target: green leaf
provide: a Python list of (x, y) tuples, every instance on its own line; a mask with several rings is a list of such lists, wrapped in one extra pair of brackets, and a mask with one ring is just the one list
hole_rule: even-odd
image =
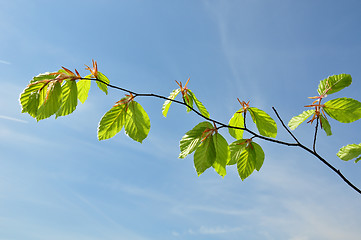
[(314, 111), (316, 110), (309, 110), (305, 111), (298, 116), (294, 116), (289, 122), (288, 125), (292, 131), (293, 130), (296, 129), (299, 125), (316, 112)]
[(209, 129), (213, 127), (211, 123), (207, 122), (202, 122), (198, 124), (197, 124), (193, 129), (189, 131), (184, 135), (180, 141), (180, 149), (181, 153), (179, 154), (179, 158), (184, 158), (188, 155), (192, 153), (198, 146), (201, 143), (202, 137), (203, 132), (207, 129)]
[(36, 118), (37, 114), (37, 112), (39, 104), (39, 93), (35, 92), (32, 92), (29, 97), (27, 109), (28, 114), (34, 118)]
[(247, 145), (246, 144), (246, 139), (240, 139), (234, 142), (229, 145), (230, 151), (230, 161), (226, 164), (229, 165), (233, 165), (237, 163), (241, 156), (242, 151), (243, 152)]
[(201, 102), (197, 99), (195, 95), (192, 91), (188, 89), (188, 94), (189, 92), (188, 96), (190, 96), (195, 103), (200, 113), (204, 116), (208, 118), (210, 117), (210, 115), (207, 110)]
[(230, 154), (229, 147), (227, 142), (224, 138), (223, 136), (218, 133), (216, 133), (211, 137), (213, 138), (213, 142), (215, 146), (216, 156), (216, 158), (213, 164), (213, 167), (219, 175), (224, 176), (226, 175), (226, 167), (228, 160), (229, 162)]
[(102, 81), (103, 82), (97, 81), (96, 82), (97, 84), (100, 89), (106, 94), (108, 94), (108, 88), (107, 84), (111, 83), (110, 82), (108, 78), (103, 74), (101, 72), (97, 72), (97, 79)]
[(242, 180), (242, 181), (252, 174), (253, 170), (254, 171), (256, 164), (256, 152), (249, 146), (248, 146), (241, 152), (240, 157), (237, 162), (237, 168), (239, 175)]
[[(341, 148), (337, 154), (337, 155), (341, 160), (348, 161), (357, 157), (360, 155), (361, 155), (361, 143), (359, 144), (350, 144)], [(361, 159), (359, 158), (354, 162), (357, 162)]]
[[(244, 128), (244, 120), (243, 116), (242, 109), (241, 109), (235, 113), (232, 117), (229, 122), (229, 125), (232, 126), (237, 127)], [(241, 139), (243, 138), (243, 134), (244, 130), (232, 128), (228, 128), (229, 134), (236, 139)]]
[(62, 101), (60, 109), (58, 110), (56, 114), (56, 118), (60, 116), (64, 116), (69, 114), (73, 112), (76, 108), (78, 102), (77, 99), (78, 91), (76, 82), (73, 80), (67, 80), (65, 84), (62, 87)]
[(207, 169), (213, 165), (216, 160), (216, 151), (213, 139), (213, 137), (208, 137), (199, 145), (195, 152), (194, 157), (194, 165), (196, 169), (198, 176), (204, 172)]
[(320, 82), (317, 92), (318, 90), (319, 95), (323, 95), (327, 94), (329, 95), (331, 94), (339, 91), (346, 87), (348, 87), (352, 82), (352, 80), (351, 75), (347, 74), (340, 74), (338, 75), (334, 75), (327, 78), (321, 81)]
[(264, 136), (269, 137), (275, 138), (277, 135), (277, 127), (276, 123), (267, 113), (262, 110), (258, 109), (259, 108), (250, 107), (248, 109), (251, 115), (254, 122), (255, 123), (260, 134)]
[(331, 117), (340, 122), (345, 123), (349, 123), (357, 120), (361, 118), (361, 103), (358, 101), (351, 98), (338, 98), (329, 101), (325, 103), (323, 108), (326, 113)]
[(41, 104), (37, 112), (37, 116), (36, 117), (37, 121), (47, 118), (56, 113), (60, 107), (61, 106), (62, 92), (61, 84), (58, 81), (54, 82), (54, 81), (49, 83), (47, 87), (45, 93), (45, 87), (43, 92), (41, 90), (39, 103)]
[(107, 112), (106, 112), (99, 123), (98, 130), (98, 138), (99, 140), (103, 140), (111, 138), (117, 134), (119, 132), (120, 132), (125, 123), (126, 117), (126, 113), (127, 109), (126, 104), (121, 104), (123, 105), (116, 105), (113, 107)]
[[(186, 97), (185, 95), (183, 98), (184, 101), (189, 107), (187, 107), (187, 112), (189, 112), (193, 109), (190, 109), (193, 108), (193, 98), (189, 92), (188, 90)], [(190, 106), (191, 108), (189, 108)]]
[(355, 160), (355, 163), (359, 162), (361, 160), (361, 156), (359, 157)]
[(45, 72), (47, 73), (42, 73), (34, 77), (33, 78), (30, 82), (31, 83), (39, 82), (42, 81), (47, 80), (51, 80), (55, 79), (56, 75), (50, 75), (53, 73), (57, 73), (55, 72)]
[[(78, 98), (82, 104), (85, 102), (88, 97), (88, 95), (91, 85), (91, 80), (88, 80), (82, 79), (77, 82)], [(91, 78), (92, 75), (90, 74), (83, 78)]]
[[(172, 102), (171, 100), (166, 100), (163, 105), (162, 108), (162, 113), (164, 117), (166, 117), (169, 109)], [(169, 97), (167, 98), (174, 100), (176, 96), (180, 93), (180, 88), (179, 88), (177, 89), (176, 89), (171, 92)]]
[[(47, 83), (43, 82), (36, 82), (38, 83), (33, 83), (27, 86), (21, 94), (20, 97), (20, 103), (22, 107), (22, 113), (28, 112), (29, 106), (29, 100), (30, 96), (34, 93), (36, 93)], [(32, 109), (34, 108), (33, 104), (35, 103), (33, 102), (30, 103), (30, 108)], [(39, 100), (36, 101), (38, 101), (36, 105), (40, 104), (39, 103)], [(38, 95), (37, 97), (39, 97)], [(37, 107), (36, 108), (37, 110)]]
[(254, 150), (256, 158), (255, 170), (256, 169), (258, 171), (260, 170), (263, 164), (265, 156), (264, 152), (260, 145), (254, 142), (251, 142), (251, 150)]
[(147, 114), (143, 108), (140, 104), (134, 101), (130, 101), (132, 102), (128, 103), (128, 107), (125, 126), (125, 133), (132, 139), (141, 143), (147, 136), (150, 130), (150, 120)]
[(327, 119), (325, 118), (321, 115), (320, 116), (321, 126), (324, 131), (326, 132), (327, 136), (333, 135), (332, 134), (331, 127)]

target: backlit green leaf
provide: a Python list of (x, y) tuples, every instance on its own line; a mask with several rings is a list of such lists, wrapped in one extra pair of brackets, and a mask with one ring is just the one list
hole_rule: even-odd
[(123, 105), (116, 105), (113, 107), (104, 115), (99, 123), (98, 130), (98, 138), (99, 140), (103, 140), (111, 138), (117, 134), (119, 132), (120, 132), (125, 123), (126, 115), (126, 104), (121, 104)]
[(47, 73), (42, 73), (34, 77), (33, 78), (30, 82), (31, 83), (33, 83), (42, 81), (47, 80), (51, 80), (55, 78), (57, 76), (55, 75), (51, 74), (56, 72), (45, 72)]
[[(28, 107), (29, 109), (28, 103), (29, 105), (29, 99), (32, 94), (39, 91), (42, 87), (43, 88), (46, 83), (44, 82), (36, 82), (38, 83), (33, 83), (27, 86), (21, 94), (20, 97), (20, 103), (22, 107), (22, 113), (28, 112)], [(33, 113), (34, 103), (34, 102), (32, 102), (30, 107), (32, 110)], [(38, 106), (39, 102), (39, 98), (38, 100), (36, 105)], [(38, 98), (40, 97), (38, 96), (36, 97)], [(37, 109), (37, 107), (35, 108)]]
[(189, 96), (188, 94), (188, 96), (192, 98), (192, 99), (195, 103), (200, 113), (204, 116), (208, 118), (210, 117), (210, 115), (207, 110), (201, 102), (197, 99), (195, 95), (192, 91), (188, 89)]
[(213, 127), (211, 123), (207, 122), (202, 122), (198, 124), (197, 124), (193, 129), (189, 131), (184, 135), (180, 141), (180, 149), (181, 153), (179, 154), (179, 158), (185, 158), (187, 155), (192, 153), (198, 146), (201, 143), (202, 137), (203, 132), (207, 129), (211, 129)]
[(244, 150), (247, 145), (246, 144), (246, 139), (240, 139), (234, 142), (229, 145), (230, 151), (230, 161), (226, 164), (229, 165), (233, 165), (237, 163), (241, 156), (241, 154)]
[(329, 101), (325, 103), (323, 108), (326, 113), (331, 117), (340, 122), (345, 123), (349, 123), (357, 120), (361, 118), (361, 103), (358, 101), (351, 98), (338, 98)]
[(61, 84), (57, 81), (55, 82), (50, 82), (48, 85), (47, 89), (43, 91), (44, 93), (39, 95), (40, 97), (40, 101), (41, 106), (39, 106), (36, 117), (37, 121), (47, 118), (56, 113), (60, 107), (61, 106), (62, 92)]
[(240, 157), (237, 162), (237, 168), (239, 175), (242, 180), (246, 179), (247, 177), (251, 175), (255, 168), (256, 164), (256, 152), (249, 146), (245, 148), (240, 155)]
[(293, 130), (296, 129), (299, 125), (316, 112), (314, 111), (316, 110), (309, 110), (305, 111), (298, 116), (294, 116), (289, 122), (288, 125), (292, 131)]
[[(232, 117), (229, 122), (229, 125), (232, 126), (237, 127), (244, 128), (244, 120), (243, 116), (242, 109), (241, 109), (235, 113)], [(244, 130), (232, 128), (228, 128), (229, 134), (236, 139), (241, 139), (243, 138), (243, 134)]]
[(318, 90), (319, 95), (323, 95), (325, 94), (329, 95), (331, 94), (339, 91), (346, 87), (348, 87), (352, 82), (352, 80), (351, 75), (347, 74), (340, 74), (338, 75), (334, 75), (327, 78), (321, 81), (320, 82), (317, 92)]
[(226, 167), (228, 160), (229, 162), (230, 154), (229, 147), (227, 142), (223, 137), (223, 136), (218, 133), (215, 133), (212, 138), (213, 138), (213, 142), (215, 146), (216, 156), (216, 158), (213, 164), (213, 167), (219, 175), (224, 176), (226, 175)]
[(267, 137), (271, 137), (275, 138), (277, 135), (277, 127), (276, 123), (267, 113), (262, 110), (258, 109), (259, 108), (250, 107), (248, 109), (254, 122), (255, 123), (260, 134)]
[(256, 161), (255, 168), (258, 172), (260, 170), (262, 166), (264, 161), (265, 155), (263, 151), (263, 150), (260, 145), (254, 142), (251, 142), (250, 145), (252, 146), (250, 151), (254, 150), (256, 158), (255, 157)]
[[(91, 85), (91, 80), (88, 80), (82, 79), (77, 82), (78, 98), (82, 104), (83, 104), (88, 97), (88, 95)], [(92, 75), (90, 74), (83, 78), (88, 78), (90, 79)]]
[(196, 169), (198, 176), (204, 172), (207, 169), (213, 165), (216, 160), (216, 151), (213, 139), (212, 137), (208, 137), (199, 145), (195, 152), (194, 157), (194, 165)]
[[(358, 157), (360, 154), (361, 156), (361, 143), (359, 144), (350, 144), (341, 148), (337, 154), (337, 155), (341, 160), (348, 161)], [(359, 161), (361, 159), (357, 159), (355, 162)]]
[(63, 86), (62, 87), (62, 101), (60, 109), (56, 112), (56, 117), (60, 116), (64, 116), (69, 114), (73, 112), (76, 108), (78, 101), (77, 102), (78, 98), (77, 99), (78, 94), (77, 85), (75, 81), (71, 80), (67, 80)]
[(128, 105), (128, 107), (125, 125), (125, 133), (132, 139), (141, 143), (147, 136), (150, 130), (150, 120), (147, 114), (143, 108), (140, 104), (134, 101), (131, 101)]
[(97, 74), (97, 79), (102, 81), (103, 82), (97, 81), (96, 82), (97, 84), (100, 89), (106, 94), (108, 94), (108, 88), (107, 84), (111, 83), (110, 82), (108, 78), (103, 74), (101, 72), (97, 72), (98, 76)]
[[(184, 102), (186, 103), (189, 107), (187, 107), (187, 112), (189, 112), (193, 109), (190, 109), (193, 108), (193, 98), (189, 92), (187, 92), (187, 95), (183, 97)], [(191, 107), (192, 108), (188, 108), (190, 107)]]
[[(166, 117), (170, 106), (172, 102), (171, 100), (166, 100), (163, 105), (162, 108), (162, 113), (164, 117)], [(173, 90), (168, 98), (174, 100), (176, 96), (180, 93), (180, 88)]]
[(333, 135), (332, 134), (331, 127), (327, 119), (325, 118), (321, 115), (320, 114), (320, 118), (322, 129), (326, 132), (327, 136)]
[(35, 92), (34, 92), (30, 94), (28, 102), (27, 111), (31, 117), (36, 118), (37, 114), (37, 112), (39, 104), (39, 93)]

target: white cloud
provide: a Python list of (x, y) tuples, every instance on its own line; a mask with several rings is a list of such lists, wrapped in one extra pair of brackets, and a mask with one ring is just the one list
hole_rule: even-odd
[(11, 63), (7, 61), (3, 60), (0, 59), (0, 63), (8, 65), (12, 64)]
[(27, 121), (20, 119), (7, 116), (1, 115), (0, 114), (0, 119), (3, 119), (12, 121), (24, 123), (29, 123)]

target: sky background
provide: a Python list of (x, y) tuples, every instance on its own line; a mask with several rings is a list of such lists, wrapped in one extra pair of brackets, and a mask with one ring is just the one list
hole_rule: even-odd
[[(17, 98), (34, 75), (49, 71), (56, 71), (62, 66), (72, 69), (76, 68), (85, 76), (84, 64), (90, 65), (92, 59), (98, 60), (98, 69), (109, 78), (112, 84), (141, 93), (155, 93), (167, 96), (177, 86), (174, 80), (185, 82), (190, 76), (189, 87), (205, 105), (214, 119), (226, 123), (240, 107), (237, 97), (265, 111), (275, 118), (271, 107), (275, 107), (285, 122), (306, 109), (302, 106), (312, 103), (307, 97), (316, 95), (319, 81), (335, 74), (347, 73), (353, 76), (353, 85), (327, 98), (350, 97), (360, 100), (361, 80), (361, 2), (356, 0), (334, 1), (269, 1), (265, 0), (233, 1), (114, 1), (108, 0), (96, 1), (0, 0), (0, 240), (97, 240), (161, 240), (228, 239), (269, 240), (288, 239), (293, 240), (360, 239), (361, 197), (321, 162), (302, 150), (273, 144), (256, 139), (265, 152), (266, 158), (262, 169), (243, 181), (239, 178), (235, 167), (228, 167), (226, 176), (222, 178), (211, 168), (198, 178), (193, 165), (193, 156), (178, 160), (179, 141), (184, 134), (202, 120), (197, 115), (186, 112), (183, 106), (172, 105), (167, 118), (161, 115), (162, 100), (151, 98), (136, 98), (148, 113), (151, 120), (151, 129), (148, 138), (141, 144), (130, 139), (122, 131), (112, 139), (99, 142), (97, 138), (97, 124), (105, 112), (125, 94), (112, 89), (107, 96), (93, 85), (88, 100), (69, 116), (37, 121), (22, 112)], [(330, 120), (334, 136), (329, 137), (323, 132), (319, 133), (317, 146), (318, 152), (337, 168), (357, 186), (361, 187), (360, 164), (340, 161), (335, 154), (342, 145), (360, 142), (361, 123), (343, 124)], [(293, 132), (306, 146), (312, 146), (314, 126), (303, 124)], [(279, 127), (278, 140), (293, 141), (277, 121)], [(229, 144), (234, 140), (225, 131), (221, 130)]]

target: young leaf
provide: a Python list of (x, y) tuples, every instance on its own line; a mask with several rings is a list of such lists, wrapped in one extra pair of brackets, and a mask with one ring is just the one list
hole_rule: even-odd
[(28, 100), (27, 111), (31, 117), (36, 118), (37, 114), (37, 112), (39, 104), (39, 93), (35, 92), (32, 92), (30, 95)]
[(241, 156), (241, 154), (244, 150), (247, 145), (246, 144), (246, 139), (241, 139), (234, 142), (229, 145), (230, 153), (230, 161), (226, 164), (229, 165), (233, 165), (237, 163)]
[[(88, 95), (90, 88), (91, 84), (91, 80), (88, 80), (82, 79), (77, 82), (78, 98), (82, 104), (83, 104), (88, 97)], [(90, 74), (83, 78), (91, 78), (92, 75)]]
[(40, 92), (40, 100), (39, 102), (41, 105), (37, 111), (37, 115), (36, 117), (37, 121), (47, 118), (56, 113), (60, 107), (61, 106), (62, 92), (61, 84), (57, 81), (56, 82), (52, 81), (54, 82), (50, 82), (45, 93), (45, 88), (42, 95)]
[[(170, 106), (172, 102), (171, 100), (166, 100), (163, 105), (162, 108), (162, 113), (164, 117), (166, 117)], [(176, 96), (180, 93), (180, 88), (173, 90), (168, 98), (174, 100)]]
[(326, 94), (330, 95), (331, 94), (339, 91), (346, 87), (348, 87), (352, 82), (352, 80), (351, 75), (347, 74), (340, 74), (338, 75), (334, 75), (327, 78), (321, 81), (320, 82), (317, 92), (318, 90), (319, 95), (323, 95)]
[(97, 84), (100, 89), (106, 94), (108, 94), (108, 88), (107, 84), (111, 83), (110, 82), (109, 80), (105, 75), (98, 71), (97, 74), (97, 79), (102, 81), (103, 82), (97, 81), (96, 82)]
[(198, 146), (201, 143), (202, 137), (203, 132), (207, 129), (208, 129), (212, 128), (212, 124), (208, 122), (202, 122), (198, 124), (193, 128), (193, 129), (189, 131), (184, 135), (180, 141), (180, 149), (181, 153), (179, 154), (179, 158), (185, 158), (187, 155), (192, 153)]
[(255, 168), (258, 172), (260, 170), (262, 166), (264, 161), (265, 155), (263, 151), (263, 150), (260, 145), (254, 142), (251, 142), (251, 150), (254, 150), (256, 158), (256, 161)]
[(64, 116), (69, 114), (73, 112), (76, 108), (78, 102), (77, 101), (77, 97), (78, 93), (77, 86), (76, 82), (73, 80), (67, 80), (65, 84), (62, 87), (62, 101), (60, 109), (58, 110), (56, 114), (56, 118), (60, 116)]
[[(348, 161), (357, 157), (360, 155), (361, 155), (361, 143), (359, 144), (350, 144), (341, 148), (337, 154), (337, 155), (341, 160)], [(361, 159), (359, 158), (354, 162), (357, 162)]]
[(99, 140), (103, 140), (111, 138), (117, 134), (119, 132), (120, 132), (125, 123), (127, 109), (126, 104), (121, 104), (123, 105), (116, 105), (113, 107), (104, 115), (99, 123), (98, 130), (98, 138)]
[(125, 133), (134, 140), (139, 142), (142, 143), (142, 142), (147, 136), (149, 132), (150, 128), (150, 120), (147, 114), (143, 108), (140, 104), (134, 101), (132, 101), (128, 103), (128, 107), (125, 125)]
[(223, 136), (218, 133), (215, 133), (212, 138), (213, 138), (213, 142), (215, 146), (216, 156), (216, 158), (213, 164), (213, 167), (219, 175), (224, 176), (226, 175), (226, 167), (228, 160), (229, 162), (230, 154), (229, 147), (227, 142), (223, 137)]
[(252, 174), (253, 170), (254, 171), (256, 164), (256, 152), (249, 146), (245, 148), (240, 155), (240, 157), (237, 162), (237, 168), (239, 175), (242, 180), (242, 181)]
[(338, 98), (329, 101), (325, 103), (323, 108), (326, 113), (331, 117), (340, 122), (345, 123), (349, 123), (357, 120), (361, 118), (361, 103), (358, 101), (351, 98)]
[(188, 94), (189, 92), (188, 96), (192, 98), (192, 99), (195, 103), (200, 113), (204, 116), (208, 118), (210, 117), (210, 115), (207, 110), (201, 102), (197, 99), (195, 95), (192, 91), (188, 89)]
[(258, 109), (259, 108), (250, 107), (248, 109), (251, 115), (254, 122), (255, 123), (260, 134), (267, 137), (271, 137), (275, 138), (277, 135), (277, 126), (275, 122), (267, 113), (262, 110)]
[(316, 110), (309, 110), (305, 111), (298, 116), (294, 116), (289, 122), (288, 125), (292, 131), (293, 130), (296, 129), (299, 125), (316, 112), (314, 111)]
[[(31, 110), (32, 109), (34, 108), (34, 102), (30, 102), (30, 104), (29, 104), (29, 100), (30, 96), (34, 93), (37, 93), (40, 89), (44, 87), (45, 84), (48, 84), (45, 82), (35, 82), (27, 86), (21, 94), (20, 97), (20, 103), (22, 107), (22, 113), (28, 112), (29, 106), (30, 105)], [(37, 103), (36, 110), (39, 103), (39, 96), (37, 96)], [(34, 113), (33, 109), (32, 111)], [(34, 96), (33, 98), (35, 98)], [(35, 117), (34, 115), (33, 117)]]
[(204, 172), (207, 169), (213, 165), (216, 160), (216, 151), (213, 138), (209, 137), (204, 140), (198, 147), (195, 152), (194, 157), (194, 165), (196, 169), (198, 176)]
[(31, 81), (29, 82), (32, 83), (38, 82), (46, 80), (51, 80), (55, 78), (57, 76), (53, 74), (57, 72), (45, 72), (47, 73), (43, 73), (36, 75), (38, 76), (33, 77)]
[[(232, 126), (237, 127), (244, 128), (244, 120), (243, 116), (242, 109), (241, 109), (235, 113), (232, 117), (229, 122), (229, 125)], [(229, 134), (236, 139), (242, 139), (243, 137), (243, 133), (244, 131), (240, 129), (230, 128), (228, 128)]]
[[(190, 112), (193, 107), (193, 98), (189, 92), (187, 92), (187, 95), (183, 97), (184, 102), (189, 106), (189, 107), (187, 107), (187, 112)], [(191, 107), (192, 108), (188, 108), (190, 107)]]
[(320, 118), (322, 129), (326, 132), (327, 136), (333, 135), (332, 134), (331, 127), (327, 119), (325, 118), (321, 115), (320, 114)]

